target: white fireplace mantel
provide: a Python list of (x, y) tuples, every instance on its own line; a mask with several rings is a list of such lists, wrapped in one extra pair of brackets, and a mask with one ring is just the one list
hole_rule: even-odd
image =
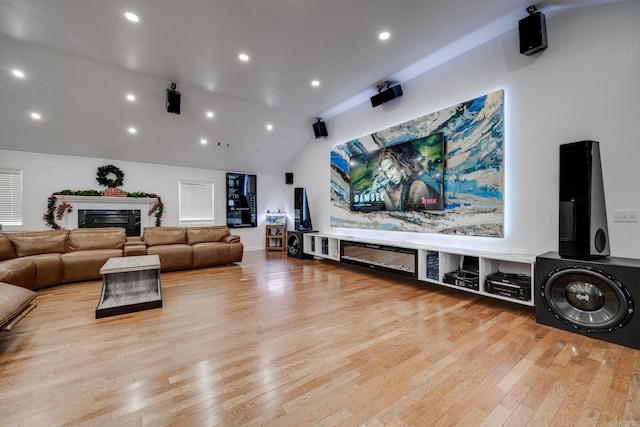
[(61, 195), (55, 195), (58, 203), (67, 202), (72, 206), (72, 212), (65, 214), (58, 224), (65, 229), (73, 229), (78, 227), (78, 210), (85, 209), (94, 209), (98, 210), (102, 209), (117, 210), (140, 210), (140, 218), (141, 232), (146, 227), (155, 226), (155, 214), (147, 215), (157, 200), (156, 198), (115, 197), (89, 196)]

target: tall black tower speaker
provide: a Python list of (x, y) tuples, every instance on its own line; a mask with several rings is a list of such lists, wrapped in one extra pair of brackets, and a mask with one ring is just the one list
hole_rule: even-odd
[(306, 189), (301, 187), (299, 187), (294, 189), (294, 225), (296, 231), (312, 231), (312, 224), (309, 206), (307, 198)]
[(529, 56), (548, 47), (546, 29), (545, 16), (540, 12), (535, 12), (519, 21), (519, 31), (520, 53)]
[(600, 157), (599, 143), (595, 141), (581, 141), (560, 146), (560, 178), (559, 201), (559, 253), (562, 258), (592, 259), (610, 256), (609, 240), (602, 171)]

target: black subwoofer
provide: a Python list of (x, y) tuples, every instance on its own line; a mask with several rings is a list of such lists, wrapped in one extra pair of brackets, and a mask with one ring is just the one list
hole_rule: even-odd
[(303, 240), (304, 233), (299, 231), (287, 231), (287, 240), (286, 245), (287, 249), (287, 253), (289, 257), (300, 258), (304, 258), (304, 253), (303, 246), (304, 238)]
[(634, 301), (640, 300), (640, 260), (624, 258), (607, 258), (596, 260), (574, 260), (562, 258), (555, 251), (536, 257), (535, 276), (535, 300), (536, 322), (640, 350), (640, 315), (635, 313)]

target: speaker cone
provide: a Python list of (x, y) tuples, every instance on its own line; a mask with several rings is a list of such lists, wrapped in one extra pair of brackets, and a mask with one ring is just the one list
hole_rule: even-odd
[(594, 242), (595, 248), (598, 253), (602, 253), (606, 250), (607, 242), (607, 233), (608, 232), (601, 228), (596, 231)]
[(589, 332), (609, 332), (622, 327), (629, 322), (633, 313), (633, 301), (628, 291), (616, 278), (601, 270), (587, 266), (563, 266), (550, 271), (542, 281), (540, 291), (543, 302), (547, 309), (560, 320), (574, 328)]
[(301, 247), (300, 240), (298, 235), (292, 233), (288, 238), (287, 242), (288, 252), (289, 254), (293, 255), (297, 255), (301, 249)]

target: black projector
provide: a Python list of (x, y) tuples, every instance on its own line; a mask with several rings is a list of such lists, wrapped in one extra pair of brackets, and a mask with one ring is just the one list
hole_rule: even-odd
[(403, 95), (402, 89), (399, 84), (382, 91), (375, 95), (370, 98), (372, 106), (374, 108), (382, 104), (392, 100), (398, 97)]

